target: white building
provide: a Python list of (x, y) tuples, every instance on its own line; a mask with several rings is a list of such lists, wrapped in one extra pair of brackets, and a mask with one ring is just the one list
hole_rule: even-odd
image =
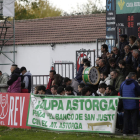
[[(105, 14), (93, 14), (95, 15), (78, 16), (60, 17), (40, 19), (28, 20), (21, 20), (15, 22), (15, 36), (16, 52), (17, 50), (16, 57), (16, 64), (20, 67), (25, 66), (29, 70), (30, 70), (33, 75), (48, 75), (52, 63), (66, 61), (72, 62), (76, 65), (76, 50), (85, 49), (96, 50), (96, 38), (105, 38), (106, 30), (106, 18)], [(0, 71), (10, 74), (10, 65), (0, 65)], [(9, 63), (9, 61), (6, 57), (1, 54), (0, 57), (0, 64)], [(12, 51), (13, 47), (11, 46), (12, 42), (9, 42), (3, 49), (2, 51)], [(8, 54), (9, 57), (12, 58), (14, 54)], [(12, 33), (9, 29), (8, 34)], [(54, 45), (54, 47), (50, 46)]]

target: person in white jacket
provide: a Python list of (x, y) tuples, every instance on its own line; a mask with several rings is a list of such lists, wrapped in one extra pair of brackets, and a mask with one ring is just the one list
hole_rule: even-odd
[(7, 93), (7, 91), (8, 87), (7, 82), (9, 79), (9, 75), (6, 73), (1, 74), (3, 73), (0, 71), (0, 92), (3, 93)]
[(111, 85), (110, 84), (111, 79), (106, 72), (102, 72), (104, 73), (100, 73), (100, 80), (99, 84), (104, 83), (107, 85)]

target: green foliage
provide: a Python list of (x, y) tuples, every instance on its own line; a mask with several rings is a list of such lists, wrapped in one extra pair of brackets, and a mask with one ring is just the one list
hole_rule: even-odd
[(53, 17), (60, 16), (62, 12), (61, 10), (53, 6), (47, 1), (45, 1), (41, 0), (37, 1), (21, 0), (20, 1), (16, 1), (15, 4), (15, 18), (16, 20), (27, 19), (34, 19), (38, 18)]
[(89, 1), (85, 4), (79, 5), (77, 5), (77, 9), (70, 13), (71, 14), (64, 13), (64, 15), (87, 15), (101, 13), (105, 13), (106, 12), (105, 7), (103, 7), (100, 0), (96, 0), (92, 1), (93, 0), (87, 0)]

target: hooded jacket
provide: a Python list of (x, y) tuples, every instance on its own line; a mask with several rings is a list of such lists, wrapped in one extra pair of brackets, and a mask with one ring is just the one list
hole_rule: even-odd
[(30, 71), (27, 71), (23, 76), (23, 81), (21, 82), (25, 83), (25, 89), (28, 89), (29, 93), (31, 92), (31, 75)]
[(19, 68), (16, 68), (12, 73), (10, 77), (10, 80), (6, 83), (9, 85), (8, 90), (9, 93), (21, 93), (21, 79), (20, 72)]
[(3, 73), (1, 77), (0, 75), (0, 92), (5, 93), (7, 92), (8, 87), (7, 82), (9, 79), (9, 75), (7, 73)]
[[(120, 93), (122, 97), (138, 97), (140, 94), (140, 87), (136, 81), (132, 79), (128, 79), (126, 80), (121, 84), (120, 89)], [(137, 109), (139, 108), (139, 100), (124, 99), (123, 100), (123, 105), (124, 109), (128, 110)]]

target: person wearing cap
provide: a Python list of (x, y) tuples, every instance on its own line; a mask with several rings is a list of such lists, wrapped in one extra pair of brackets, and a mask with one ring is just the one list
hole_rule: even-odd
[(118, 36), (120, 36), (120, 41), (119, 48), (121, 57), (124, 58), (125, 54), (124, 49), (125, 46), (129, 44), (127, 40), (127, 35), (126, 34), (122, 34)]

